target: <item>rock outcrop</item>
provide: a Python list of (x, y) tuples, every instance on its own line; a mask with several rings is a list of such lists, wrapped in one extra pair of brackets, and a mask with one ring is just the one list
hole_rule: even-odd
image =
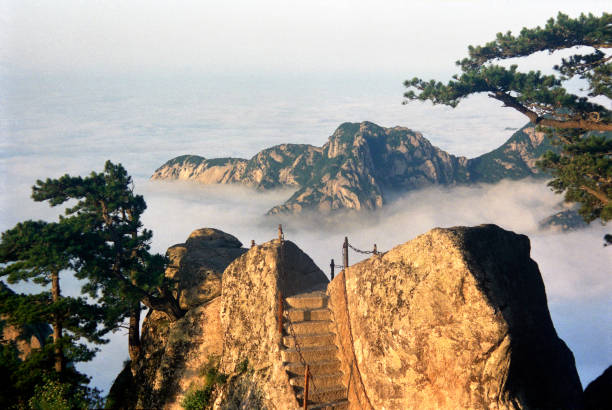
[(283, 362), (281, 351), (281, 335), (278, 331), (278, 296), (289, 297), (309, 287), (326, 287), (328, 279), (309, 257), (290, 241), (285, 241), (281, 251), (278, 240), (254, 246), (247, 252), (233, 236), (211, 229), (200, 229), (192, 233), (186, 243), (173, 246), (168, 251), (171, 260), (166, 275), (177, 280), (177, 291), (181, 293), (181, 302), (188, 311), (179, 321), (171, 322), (163, 312), (149, 312), (143, 324), (142, 335), (142, 353), (137, 363), (129, 363), (116, 380), (109, 396), (109, 408), (157, 408), (180, 409), (182, 401), (188, 391), (200, 389), (206, 382), (205, 370), (212, 360), (217, 364), (218, 371), (229, 376), (227, 384), (215, 392), (215, 408), (255, 408), (288, 409), (296, 408), (298, 403)]
[(527, 237), (503, 230), (493, 224), (472, 228), (435, 229), (382, 255), (375, 256), (344, 271), (330, 284), (328, 290), (337, 322), (339, 343), (342, 347), (346, 374), (352, 374), (351, 407), (403, 409), (410, 408), (582, 408), (582, 392), (572, 354), (556, 333), (548, 311), (544, 286), (536, 263), (529, 257), (530, 245)]
[(516, 132), (499, 148), (468, 161), (468, 169), (471, 182), (480, 182), (493, 183), (505, 179), (519, 179), (539, 175), (540, 171), (536, 165), (536, 161), (548, 150), (557, 151), (558, 147), (552, 145), (543, 132), (537, 132), (532, 124), (528, 123)]
[(437, 184), (448, 185), (481, 182), (495, 182), (505, 178), (517, 179), (539, 174), (535, 162), (547, 149), (554, 149), (544, 137), (529, 124), (518, 131), (504, 144), (494, 151), (473, 159), (451, 155), (433, 145), (419, 133), (404, 127), (384, 128), (369, 122), (342, 124), (322, 147), (296, 144), (282, 144), (262, 151), (249, 160), (234, 158), (207, 159), (194, 155), (184, 155), (170, 160), (155, 171), (151, 178), (155, 180), (188, 180), (206, 184), (240, 184), (260, 189), (288, 187), (297, 189), (284, 204), (273, 207), (268, 213), (295, 213), (307, 209), (326, 211), (345, 209), (356, 210), (372, 210), (382, 207), (391, 191), (403, 192)]
[[(250, 392), (233, 399), (242, 403), (249, 402), (257, 398), (260, 408), (279, 409), (294, 409), (299, 407), (285, 368), (281, 350), (282, 336), (279, 331), (278, 318), (279, 294), (285, 299), (305, 289), (327, 285), (328, 279), (309, 257), (290, 241), (285, 241), (282, 248), (277, 240), (253, 247), (244, 255), (232, 263), (223, 274), (223, 290), (221, 298), (221, 320), (223, 331), (223, 352), (221, 369), (226, 373), (234, 373), (239, 363), (246, 359), (254, 371), (249, 380), (252, 387)], [(219, 401), (226, 401), (222, 394)]]
[(612, 408), (612, 366), (609, 366), (603, 373), (588, 385), (584, 392), (585, 410), (595, 410), (608, 409)]
[[(47, 323), (35, 323), (22, 326), (17, 326), (6, 322), (6, 317), (0, 317), (0, 343), (14, 343), (19, 353), (20, 360), (24, 360), (32, 351), (32, 349), (38, 349), (42, 348), (53, 331)], [(0, 304), (4, 295), (15, 294), (12, 290), (7, 287), (4, 283), (0, 281)]]
[[(167, 274), (181, 281), (188, 265), (190, 272), (200, 272), (205, 283), (218, 275), (221, 281), (219, 292), (201, 289), (194, 281), (190, 287), (200, 289), (184, 299), (189, 313), (172, 324), (162, 312), (149, 313), (143, 326), (143, 356), (120, 375), (113, 389), (114, 408), (179, 408), (185, 393), (206, 387), (208, 365), (214, 360), (217, 371), (228, 376), (209, 393), (213, 409), (243, 408), (292, 409), (300, 408), (304, 393), (303, 372), (308, 364), (314, 377), (309, 398), (312, 408), (356, 409), (465, 408), (511, 409), (524, 408), (583, 408), (583, 396), (572, 354), (556, 333), (548, 311), (544, 286), (536, 263), (530, 257), (529, 238), (489, 225), (433, 230), (391, 250), (344, 269), (331, 283), (311, 259), (292, 242), (275, 240), (243, 250), (235, 238), (215, 230), (197, 230), (185, 244), (171, 248), (178, 254)], [(189, 259), (193, 249), (208, 255), (226, 254), (213, 269), (209, 259)]]
[(221, 355), (223, 341), (219, 314), (222, 274), (227, 266), (246, 251), (235, 237), (215, 229), (205, 228), (193, 231), (185, 243), (172, 246), (167, 251), (171, 263), (166, 271), (166, 276), (175, 280), (181, 307), (188, 310), (185, 316), (176, 322), (171, 322), (164, 312), (150, 311), (144, 320), (141, 333), (141, 358), (135, 363), (129, 363), (114, 383), (109, 395), (109, 407), (118, 409), (180, 407), (180, 398), (193, 382), (201, 377), (200, 370), (208, 361), (209, 357)]

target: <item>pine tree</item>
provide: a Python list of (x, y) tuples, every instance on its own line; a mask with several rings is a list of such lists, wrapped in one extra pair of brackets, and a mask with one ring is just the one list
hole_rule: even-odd
[(129, 313), (129, 346), (131, 360), (136, 360), (140, 351), (139, 329), (141, 302), (148, 308), (165, 312), (173, 321), (186, 314), (172, 293), (170, 285), (164, 274), (167, 261), (163, 255), (149, 253), (152, 231), (142, 228), (141, 216), (147, 206), (142, 196), (134, 194), (132, 180), (123, 166), (107, 161), (103, 173), (93, 172), (86, 178), (65, 175), (58, 179), (39, 180), (33, 188), (32, 198), (37, 201), (48, 201), (52, 207), (70, 200), (77, 200), (75, 205), (66, 209), (65, 221), (69, 221), (83, 233), (79, 245), (71, 250), (76, 259), (76, 276), (88, 282), (84, 289), (105, 305)]
[(62, 384), (65, 392), (82, 392), (85, 398), (91, 391), (87, 388), (88, 378), (75, 370), (73, 366), (67, 367), (67, 363), (90, 360), (97, 351), (78, 342), (82, 338), (93, 344), (105, 343), (101, 336), (109, 329), (98, 326), (105, 321), (104, 309), (88, 303), (85, 299), (61, 295), (60, 276), (73, 266), (70, 251), (76, 238), (74, 228), (65, 223), (49, 223), (41, 221), (24, 221), (2, 234), (0, 245), (0, 263), (5, 264), (0, 270), (0, 277), (5, 277), (9, 283), (32, 281), (42, 289), (40, 293), (16, 294), (2, 284), (0, 291), (0, 315), (5, 323), (12, 325), (17, 329), (25, 329), (36, 324), (51, 324), (53, 329), (51, 343), (41, 339), (42, 348), (33, 350), (21, 360), (14, 341), (4, 341), (0, 358), (0, 367), (10, 371), (7, 382), (1, 386), (8, 395), (10, 405), (23, 406), (35, 393), (35, 389), (46, 381)]
[[(75, 238), (74, 229), (65, 223), (49, 223), (42, 221), (26, 221), (3, 233), (0, 245), (0, 262), (8, 264), (0, 270), (0, 276), (6, 276), (9, 283), (31, 280), (44, 288), (51, 286), (50, 292), (46, 290), (36, 294), (16, 294), (6, 298), (0, 308), (0, 312), (8, 317), (9, 323), (20, 325), (32, 323), (48, 323), (52, 325), (55, 362), (55, 370), (58, 374), (65, 370), (64, 345), (72, 339), (82, 337), (93, 343), (103, 343), (101, 337), (105, 330), (98, 330), (98, 323), (103, 322), (103, 311), (98, 306), (89, 304), (86, 299), (62, 296), (60, 289), (60, 273), (72, 267), (70, 252)], [(71, 336), (64, 335), (64, 329), (68, 330)]]
[[(561, 154), (548, 153), (539, 164), (552, 173), (553, 178), (549, 185), (558, 193), (565, 192), (566, 201), (581, 203), (580, 212), (587, 222), (599, 218), (604, 222), (612, 219), (612, 136), (612, 113), (605, 105), (609, 106), (612, 98), (612, 57), (603, 51), (612, 47), (612, 14), (603, 13), (601, 17), (583, 14), (575, 20), (560, 12), (556, 19), (551, 18), (544, 27), (523, 28), (517, 37), (510, 32), (497, 34), (496, 39), (482, 46), (468, 46), (469, 57), (457, 62), (462, 72), (446, 84), (435, 80), (425, 81), (416, 77), (403, 83), (409, 90), (405, 92), (406, 101), (419, 100), (456, 107), (462, 99), (476, 93), (484, 93), (527, 116), (531, 122), (544, 130), (554, 143), (561, 145)], [(558, 75), (544, 75), (539, 71), (519, 72), (516, 64), (507, 68), (495, 63), (500, 60), (528, 56), (541, 51), (553, 52), (565, 49), (575, 50), (575, 54), (561, 60), (561, 64), (553, 66)], [(567, 90), (563, 84), (574, 78), (585, 80), (587, 96), (579, 96)]]

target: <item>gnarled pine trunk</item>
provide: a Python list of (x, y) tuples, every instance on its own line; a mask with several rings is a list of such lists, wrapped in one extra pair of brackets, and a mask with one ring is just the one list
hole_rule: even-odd
[(140, 320), (140, 302), (136, 302), (132, 309), (131, 309), (129, 321), (128, 341), (129, 345), (129, 353), (132, 363), (135, 363), (138, 358), (140, 354), (141, 348), (140, 336), (139, 332)]
[[(55, 363), (54, 368), (57, 373), (62, 373), (64, 370), (65, 362), (60, 340), (62, 336), (62, 319), (59, 312), (55, 312), (53, 315), (53, 321), (52, 325), (53, 329), (54, 354), (55, 358)], [(60, 297), (59, 271), (52, 271), (52, 299), (53, 303), (58, 303)]]

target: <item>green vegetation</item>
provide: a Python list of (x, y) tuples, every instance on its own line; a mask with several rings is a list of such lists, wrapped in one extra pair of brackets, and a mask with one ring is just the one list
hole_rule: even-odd
[(196, 162), (196, 160), (191, 159), (190, 162), (197, 164), (206, 161), (206, 165), (210, 167), (215, 166), (223, 166), (233, 161), (236, 162), (246, 162), (246, 159), (227, 157), (223, 157), (225, 158), (217, 158), (205, 160), (204, 161), (203, 157), (201, 162)]
[(551, 150), (558, 152), (558, 147), (552, 145), (549, 139), (545, 139), (541, 144), (534, 146), (531, 142), (529, 136), (525, 131), (526, 128), (534, 128), (532, 124), (528, 123), (512, 135), (508, 141), (498, 148), (490, 152), (473, 159), (469, 160), (468, 167), (470, 174), (470, 178), (474, 181), (492, 183), (497, 182), (503, 178), (516, 179), (524, 178), (529, 176), (536, 177), (551, 177), (549, 172), (535, 174), (517, 151), (510, 151), (509, 146), (523, 146), (526, 154), (533, 158), (539, 158), (548, 151)]
[[(218, 358), (210, 356), (207, 365), (204, 365), (200, 372), (200, 376), (204, 377), (204, 382), (202, 386), (198, 388), (191, 388), (187, 393), (181, 403), (185, 410), (199, 410), (207, 408), (212, 404), (213, 395), (216, 389), (226, 384), (228, 380), (228, 376), (220, 372)], [(246, 359), (237, 366), (236, 373), (239, 374), (246, 372), (248, 365), (248, 360)]]
[(93, 172), (86, 178), (65, 175), (58, 179), (39, 180), (33, 188), (32, 198), (36, 201), (46, 201), (53, 207), (69, 201), (76, 201), (75, 205), (67, 208), (61, 220), (77, 228), (78, 236), (70, 250), (71, 255), (74, 259), (73, 267), (77, 278), (87, 280), (83, 290), (108, 310), (115, 314), (110, 316), (115, 319), (123, 315), (129, 316), (129, 348), (131, 360), (136, 360), (140, 351), (139, 329), (141, 302), (150, 309), (164, 311), (173, 321), (183, 316), (184, 312), (173, 295), (164, 274), (167, 259), (162, 255), (149, 253), (152, 232), (142, 227), (141, 216), (147, 206), (142, 196), (134, 194), (132, 180), (123, 167), (107, 160), (103, 173)]
[[(41, 337), (42, 348), (33, 350), (21, 359), (15, 341), (3, 343), (0, 358), (0, 369), (5, 371), (2, 398), (8, 397), (2, 407), (67, 408), (80, 408), (83, 403), (95, 399), (95, 392), (87, 388), (88, 378), (74, 370), (72, 363), (90, 360), (96, 351), (79, 342), (104, 343), (103, 335), (118, 326), (129, 317), (129, 352), (133, 361), (140, 355), (140, 321), (141, 303), (153, 310), (164, 311), (170, 320), (176, 320), (185, 314), (172, 292), (173, 283), (165, 278), (166, 257), (149, 252), (152, 232), (143, 228), (140, 218), (147, 206), (142, 196), (134, 194), (132, 180), (123, 167), (107, 161), (103, 173), (92, 172), (88, 177), (64, 176), (58, 179), (38, 180), (33, 188), (32, 198), (36, 201), (47, 201), (52, 207), (70, 202), (59, 222), (24, 221), (3, 233), (0, 243), (0, 276), (10, 283), (32, 281), (43, 289), (40, 293), (17, 294), (0, 285), (0, 314), (3, 322), (19, 329), (29, 329), (37, 323), (52, 324), (53, 334), (51, 341)], [(69, 272), (85, 282), (80, 292), (90, 298), (64, 296), (60, 290), (60, 279)]]
[[(0, 287), (0, 314), (3, 319), (3, 327), (10, 324), (17, 334), (16, 339), (3, 342), (0, 358), (0, 371), (5, 379), (1, 386), (4, 408), (23, 408), (28, 403), (33, 408), (69, 408), (57, 402), (55, 407), (48, 407), (56, 400), (67, 403), (75, 396), (89, 397), (93, 391), (87, 389), (88, 378), (67, 364), (90, 360), (97, 351), (78, 342), (81, 338), (95, 344), (107, 342), (101, 337), (111, 329), (103, 325), (120, 319), (97, 305), (88, 303), (85, 299), (63, 296), (60, 291), (60, 276), (73, 266), (73, 259), (69, 251), (76, 245), (77, 234), (76, 227), (67, 221), (52, 223), (40, 221), (24, 221), (2, 234), (0, 245), (0, 262), (4, 264), (0, 270), (0, 276), (12, 283), (32, 281), (41, 287), (40, 293), (16, 294), (2, 283)], [(29, 344), (33, 334), (44, 347), (32, 351), (23, 361), (20, 357), (16, 342), (20, 339)], [(50, 332), (44, 330), (47, 323), (53, 326), (52, 339), (46, 340)]]
[[(549, 185), (556, 193), (565, 193), (566, 201), (580, 203), (580, 213), (587, 222), (598, 218), (605, 222), (612, 218), (612, 139), (609, 133), (612, 129), (612, 112), (606, 108), (612, 98), (612, 57), (601, 51), (612, 47), (612, 15), (604, 12), (601, 17), (583, 14), (575, 20), (559, 12), (557, 19), (551, 18), (544, 27), (523, 28), (517, 37), (510, 32), (498, 34), (495, 40), (481, 46), (468, 46), (469, 57), (457, 62), (462, 72), (446, 84), (435, 80), (425, 81), (416, 77), (404, 83), (409, 90), (404, 94), (407, 100), (425, 100), (454, 107), (471, 94), (484, 93), (527, 116), (531, 122), (546, 132), (552, 144), (558, 146), (558, 152), (548, 152), (539, 164), (554, 177)], [(495, 63), (500, 60), (529, 56), (540, 51), (553, 51), (571, 49), (576, 52), (553, 67), (558, 75), (544, 75), (539, 71), (519, 72), (516, 64), (507, 68)], [(580, 79), (586, 82), (587, 97), (573, 94), (563, 86), (570, 79)]]
[[(31, 280), (44, 289), (38, 294), (18, 294), (5, 290), (1, 297), (0, 314), (7, 318), (7, 322), (20, 328), (33, 323), (50, 323), (53, 327), (53, 337), (55, 370), (59, 375), (65, 371), (64, 350), (73, 345), (81, 337), (93, 343), (103, 343), (102, 335), (108, 331), (108, 327), (98, 328), (98, 324), (118, 321), (122, 317), (114, 317), (112, 311), (105, 311), (94, 304), (89, 304), (85, 299), (62, 296), (60, 289), (60, 273), (72, 268), (74, 264), (72, 250), (78, 246), (79, 235), (78, 226), (66, 219), (58, 223), (49, 223), (41, 221), (24, 221), (2, 234), (0, 245), (0, 262), (7, 264), (0, 271), (0, 277), (6, 277), (9, 283), (26, 282)], [(51, 284), (51, 292), (45, 289)]]
[(28, 401), (29, 407), (33, 410), (67, 410), (97, 408), (102, 408), (103, 402), (99, 397), (97, 393), (93, 394), (86, 390), (74, 390), (72, 383), (63, 383), (45, 374), (42, 384), (35, 386), (34, 394)]
[[(50, 343), (39, 349), (34, 349), (23, 361), (20, 357), (20, 353), (14, 341), (4, 341), (0, 346), (0, 408), (8, 409), (45, 408), (49, 409), (62, 408), (98, 408), (101, 402), (98, 390), (87, 387), (89, 380), (86, 376), (75, 370), (73, 366), (67, 366), (62, 373), (57, 373), (54, 368), (55, 345)], [(64, 344), (64, 357), (67, 363), (71, 363), (88, 360), (91, 356), (91, 351), (82, 346), (68, 346)]]

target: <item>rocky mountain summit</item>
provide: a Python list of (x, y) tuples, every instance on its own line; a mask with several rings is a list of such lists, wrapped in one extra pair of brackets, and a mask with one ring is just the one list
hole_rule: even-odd
[(268, 213), (294, 213), (307, 209), (326, 211), (343, 209), (358, 210), (373, 210), (383, 206), (390, 192), (404, 192), (436, 184), (449, 185), (483, 182), (495, 182), (505, 178), (517, 179), (537, 175), (536, 160), (547, 150), (553, 148), (544, 137), (529, 123), (511, 136), (508, 141), (496, 150), (473, 159), (454, 156), (434, 146), (419, 133), (404, 127), (385, 128), (369, 122), (341, 124), (322, 147), (300, 144), (284, 144), (263, 150), (250, 159), (228, 158), (207, 159), (196, 155), (183, 155), (170, 160), (155, 171), (151, 178), (155, 180), (187, 180), (205, 184), (240, 184), (259, 189), (271, 189), (283, 187), (295, 188), (293, 195), (283, 204), (273, 207)]
[[(113, 386), (110, 397), (113, 408), (179, 408), (186, 398), (202, 393), (209, 409), (299, 409), (304, 402), (306, 365), (309, 371), (308, 409), (515, 408), (583, 408), (583, 395), (572, 354), (556, 333), (548, 311), (544, 285), (537, 265), (530, 257), (529, 238), (490, 225), (433, 230), (399, 246), (344, 269), (331, 282), (306, 254), (291, 242), (280, 238), (244, 250), (233, 236), (208, 228), (194, 232), (186, 243), (170, 248), (175, 256), (167, 274), (179, 280), (177, 291), (185, 292), (188, 314), (174, 323), (162, 313), (149, 313), (143, 325), (143, 352), (137, 362), (128, 364)], [(216, 258), (211, 266), (209, 256)]]

